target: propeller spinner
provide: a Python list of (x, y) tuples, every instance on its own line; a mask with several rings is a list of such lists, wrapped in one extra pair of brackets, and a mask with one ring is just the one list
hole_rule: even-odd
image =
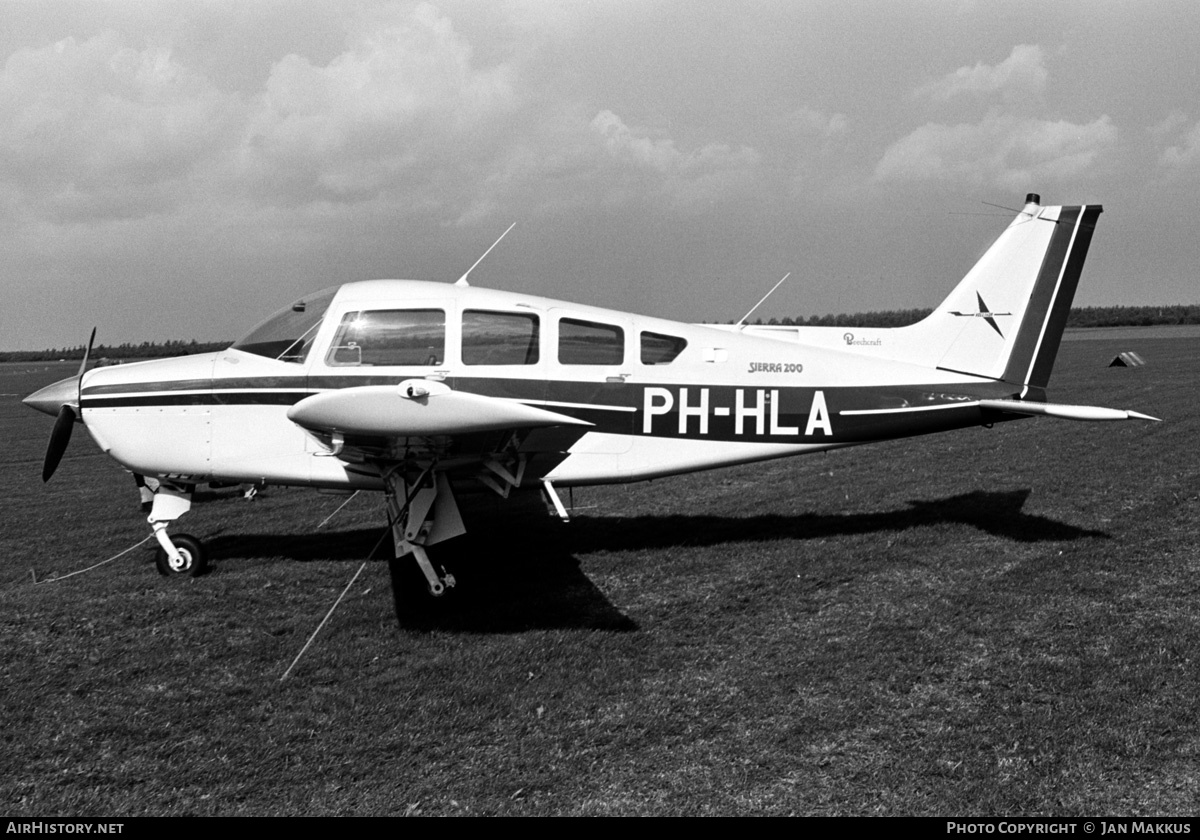
[(81, 399), (82, 379), (86, 369), (96, 332), (93, 327), (78, 374), (73, 378), (61, 380), (38, 391), (23, 400), (25, 404), (44, 413), (56, 415), (56, 420), (48, 442), (42, 474), (44, 482), (48, 481), (56, 470), (69, 444), (75, 422), (82, 422)]

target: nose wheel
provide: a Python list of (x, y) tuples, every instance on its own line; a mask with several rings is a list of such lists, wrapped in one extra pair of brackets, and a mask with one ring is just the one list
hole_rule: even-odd
[(186, 576), (195, 577), (203, 574), (207, 567), (207, 556), (199, 539), (187, 534), (172, 534), (170, 540), (176, 550), (176, 557), (172, 558), (165, 548), (160, 546), (156, 553), (156, 567), (162, 576)]

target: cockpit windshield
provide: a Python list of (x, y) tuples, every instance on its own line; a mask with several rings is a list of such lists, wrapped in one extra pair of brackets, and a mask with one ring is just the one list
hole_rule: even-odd
[(306, 296), (272, 315), (231, 346), (235, 349), (277, 360), (299, 363), (304, 361), (326, 310), (341, 286), (333, 286)]

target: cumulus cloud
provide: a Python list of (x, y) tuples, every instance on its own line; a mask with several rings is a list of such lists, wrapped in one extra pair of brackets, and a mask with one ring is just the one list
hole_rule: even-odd
[[(356, 21), (341, 52), (319, 62), (295, 53), (276, 60), (260, 88), (235, 94), (221, 89), (202, 73), (182, 64), (165, 45), (134, 49), (111, 31), (81, 41), (74, 38), (12, 54), (0, 73), (0, 198), (10, 215), (54, 222), (143, 217), (208, 204), (220, 215), (247, 212), (345, 214), (362, 205), (465, 223), (498, 211), (509, 200), (536, 211), (647, 199), (685, 208), (744, 186), (759, 164), (754, 150), (713, 141), (688, 148), (665, 135), (628, 126), (611, 110), (584, 109), (523, 76), (519, 59), (501, 49), (480, 61), (467, 38), (433, 5), (388, 6)], [(839, 117), (821, 117), (823, 131), (837, 131)]]
[(631, 162), (637, 167), (652, 169), (665, 174), (670, 173), (687, 176), (715, 169), (737, 169), (754, 165), (758, 154), (746, 147), (733, 148), (725, 144), (710, 144), (691, 152), (681, 152), (670, 138), (653, 139), (645, 132), (638, 132), (630, 128), (615, 113), (603, 109), (591, 122), (590, 127), (601, 139), (609, 154), (615, 159)]
[(587, 207), (609, 208), (632, 204), (655, 204), (686, 212), (705, 208), (724, 197), (742, 194), (753, 182), (759, 171), (760, 155), (752, 148), (713, 142), (693, 149), (681, 148), (674, 139), (661, 133), (628, 125), (619, 115), (605, 108), (590, 118), (579, 107), (565, 106), (538, 115), (538, 122), (505, 147), (502, 156), (489, 163), (487, 177), (477, 184), (469, 207), (457, 221), (463, 223), (482, 217), (506, 203), (542, 213), (556, 213)]
[[(1159, 164), (1170, 169), (1179, 170), (1189, 168), (1200, 164), (1200, 120), (1178, 138), (1178, 142), (1163, 149), (1159, 156)], [(1186, 115), (1180, 111), (1174, 111), (1165, 120), (1149, 129), (1151, 134), (1159, 138), (1164, 138), (1177, 133), (1189, 123)]]
[(516, 103), (511, 68), (504, 64), (481, 68), (472, 61), (472, 49), (447, 18), (424, 3), (401, 18), (361, 34), (348, 50), (321, 67), (294, 53), (275, 64), (249, 126), (241, 172), (255, 182), (286, 190), (296, 200), (363, 198), (425, 178), (452, 154), (464, 162), (481, 149), (480, 140), (492, 136)]
[(1045, 86), (1048, 74), (1044, 66), (1042, 50), (1037, 45), (1017, 45), (1005, 60), (995, 65), (987, 65), (980, 62), (972, 67), (964, 66), (916, 90), (915, 95), (920, 98), (929, 98), (936, 102), (944, 102), (961, 95), (987, 96), (998, 93), (1007, 101), (1015, 101), (1040, 96)]
[(928, 122), (891, 144), (877, 163), (874, 174), (877, 180), (953, 179), (1017, 190), (1048, 181), (1077, 177), (1092, 169), (1106, 152), (1115, 146), (1118, 131), (1106, 114), (1086, 123), (1035, 116), (1048, 78), (1040, 46), (1018, 44), (1000, 64), (965, 66), (915, 90), (915, 95), (939, 104), (962, 98), (983, 103), (987, 110), (977, 122)]
[(798, 134), (828, 138), (844, 133), (847, 128), (847, 118), (845, 114), (837, 113), (830, 115), (818, 110), (802, 107), (793, 111), (784, 118), (792, 131)]
[(1200, 163), (1200, 123), (1196, 123), (1187, 134), (1180, 144), (1169, 147), (1163, 151), (1160, 160), (1162, 164), (1172, 167), (1189, 167)]
[(607, 180), (606, 192), (610, 201), (626, 191), (667, 195), (675, 205), (685, 208), (708, 204), (744, 184), (752, 177), (759, 163), (759, 154), (751, 148), (715, 143), (690, 151), (680, 150), (672, 139), (665, 137), (652, 137), (647, 131), (630, 128), (613, 112), (604, 109), (590, 122), (590, 129), (601, 144), (611, 163), (598, 172)]
[(179, 184), (212, 158), (231, 135), (241, 103), (234, 97), (220, 93), (203, 77), (178, 64), (165, 46), (136, 50), (122, 44), (116, 34), (107, 32), (88, 39), (67, 38), (42, 48), (20, 50), (9, 57), (0, 76), (0, 179), (25, 202), (56, 218), (137, 217), (166, 210), (180, 200)]
[(880, 180), (958, 179), (1019, 190), (1029, 185), (1078, 176), (1092, 167), (1100, 156), (1116, 142), (1117, 130), (1106, 114), (1089, 123), (1020, 118), (992, 111), (980, 123), (951, 125), (928, 123), (890, 146), (876, 166), (875, 177)]
[(1166, 117), (1159, 122), (1150, 126), (1147, 130), (1153, 137), (1165, 137), (1175, 132), (1180, 128), (1186, 125), (1189, 121), (1186, 114), (1181, 110), (1175, 109)]

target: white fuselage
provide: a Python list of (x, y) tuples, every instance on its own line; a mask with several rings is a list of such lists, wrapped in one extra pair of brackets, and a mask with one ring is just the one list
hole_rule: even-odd
[[(977, 421), (960, 410), (989, 384), (978, 377), (881, 357), (878, 346), (887, 330), (857, 330), (861, 344), (815, 348), (791, 332), (781, 335), (681, 323), (514, 293), (417, 281), (371, 281), (342, 285), (311, 332), (303, 361), (283, 360), (234, 348), (216, 353), (103, 368), (86, 373), (82, 388), (83, 422), (102, 449), (133, 472), (185, 481), (230, 481), (329, 487), (379, 487), (379, 475), (331, 455), (329, 445), (287, 418), (288, 408), (305, 397), (332, 390), (421, 379), (447, 383), (451, 388), (583, 417), (594, 425), (569, 445), (568, 455), (538, 475), (561, 485), (622, 482), (803, 453), (889, 437), (879, 423), (922, 417), (907, 434), (933, 430)], [(359, 313), (379, 311), (444, 312), (444, 348), (417, 364), (362, 363), (362, 349), (344, 338), (345, 325)], [(464, 353), (464, 321), (470, 312), (536, 323), (534, 359), (491, 365)], [(590, 358), (587, 340), (615, 345)], [(566, 336), (582, 324), (583, 340)], [(664, 363), (664, 345), (678, 351)]]

